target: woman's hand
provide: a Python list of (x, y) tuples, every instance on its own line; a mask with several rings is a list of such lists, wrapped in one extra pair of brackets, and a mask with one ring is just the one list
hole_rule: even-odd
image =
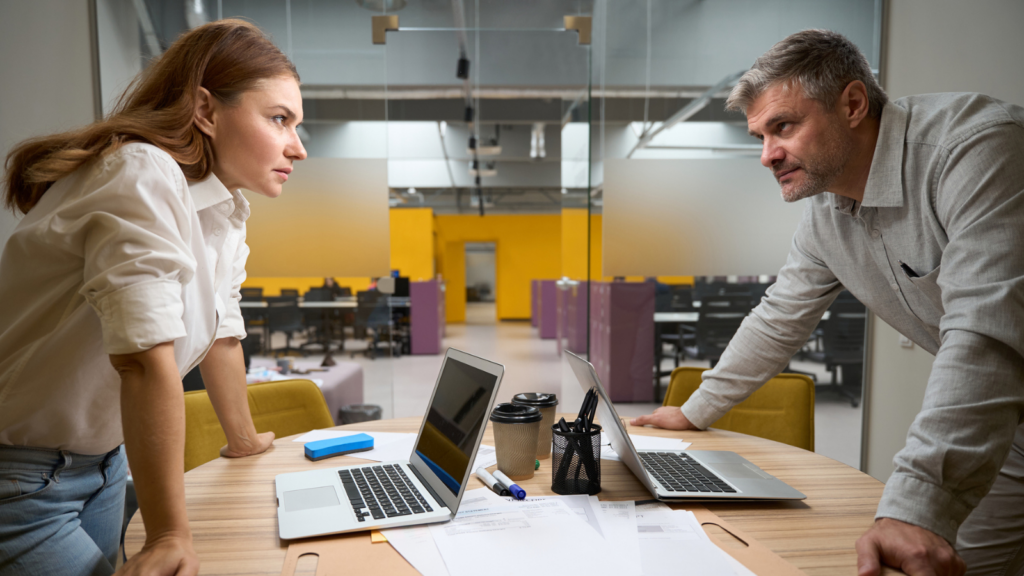
[(234, 447), (231, 442), (220, 449), (221, 456), (229, 458), (237, 458), (259, 454), (264, 452), (271, 447), (275, 437), (275, 432), (267, 432), (256, 435), (254, 443), (247, 440), (239, 440)]
[(116, 572), (115, 576), (193, 576), (198, 573), (199, 565), (199, 560), (194, 550), (190, 539), (178, 536), (166, 536), (147, 543), (140, 552), (132, 557), (121, 569)]

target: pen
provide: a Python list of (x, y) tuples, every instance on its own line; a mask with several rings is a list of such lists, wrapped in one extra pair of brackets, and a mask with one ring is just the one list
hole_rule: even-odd
[(526, 492), (503, 473), (499, 470), (494, 471), (494, 477), (507, 486), (512, 496), (519, 500), (523, 500), (526, 496)]
[(500, 496), (510, 496), (511, 494), (507, 487), (500, 482), (483, 467), (480, 467), (476, 469), (475, 473), (484, 484), (494, 492)]

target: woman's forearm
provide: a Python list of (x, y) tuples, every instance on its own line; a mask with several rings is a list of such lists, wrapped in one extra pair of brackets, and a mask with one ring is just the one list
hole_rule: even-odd
[(164, 343), (141, 353), (111, 356), (111, 361), (121, 378), (121, 412), (126, 451), (146, 529), (147, 544), (166, 537), (191, 539), (184, 499), (184, 453), (185, 421), (182, 383), (175, 361), (173, 343)]
[(210, 399), (227, 438), (229, 451), (236, 454), (252, 454), (259, 445), (248, 402), (244, 358), (240, 341), (236, 338), (230, 337), (220, 339), (215, 342), (200, 365), (201, 374)]

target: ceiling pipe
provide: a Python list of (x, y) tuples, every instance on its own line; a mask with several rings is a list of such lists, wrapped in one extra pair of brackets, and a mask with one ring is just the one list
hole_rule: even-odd
[(727, 76), (715, 85), (681, 109), (654, 130), (646, 131), (631, 151), (627, 154), (626, 158), (631, 158), (636, 151), (644, 148), (661, 132), (672, 127), (676, 124), (688, 120), (708, 105), (716, 94), (733, 85), (747, 71), (743, 70)]

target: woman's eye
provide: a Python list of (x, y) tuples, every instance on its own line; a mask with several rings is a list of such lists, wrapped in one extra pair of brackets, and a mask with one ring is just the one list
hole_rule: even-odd
[(283, 124), (287, 118), (285, 118), (287, 117), (282, 115), (278, 115), (273, 117), (272, 116), (272, 120), (277, 123)]

